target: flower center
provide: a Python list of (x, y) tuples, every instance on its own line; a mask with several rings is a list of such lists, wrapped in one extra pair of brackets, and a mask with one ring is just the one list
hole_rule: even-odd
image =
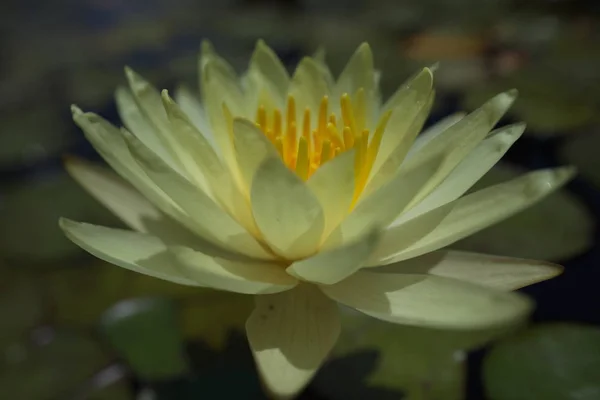
[(351, 149), (355, 150), (354, 172), (355, 176), (355, 198), (364, 189), (380, 146), (382, 136), (390, 116), (391, 111), (382, 115), (372, 134), (367, 127), (367, 113), (364, 90), (360, 88), (352, 100), (347, 93), (340, 97), (340, 119), (335, 112), (330, 112), (329, 98), (325, 95), (321, 100), (315, 122), (309, 108), (305, 108), (301, 121), (297, 121), (296, 102), (294, 96), (289, 96), (285, 110), (274, 109), (271, 115), (268, 114), (264, 105), (260, 105), (256, 112), (256, 123), (276, 148), (285, 164), (305, 181), (321, 166), (343, 152)]

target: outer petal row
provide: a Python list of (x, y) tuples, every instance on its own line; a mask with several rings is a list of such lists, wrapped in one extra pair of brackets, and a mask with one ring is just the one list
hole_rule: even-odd
[(151, 235), (93, 225), (62, 219), (60, 224), (67, 237), (82, 248), (100, 259), (133, 271), (181, 284), (197, 286), (205, 286), (240, 293), (255, 294), (273, 293), (288, 290), (296, 285), (297, 281), (285, 272), (281, 265), (244, 259), (227, 259), (217, 255), (210, 255), (203, 252), (182, 246), (171, 247), (160, 239)]

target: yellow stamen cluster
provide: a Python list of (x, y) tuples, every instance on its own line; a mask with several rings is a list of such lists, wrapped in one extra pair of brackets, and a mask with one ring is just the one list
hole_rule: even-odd
[(341, 153), (350, 149), (355, 149), (355, 198), (364, 189), (380, 145), (382, 136), (390, 116), (390, 112), (385, 113), (379, 121), (375, 130), (371, 135), (367, 127), (365, 92), (360, 88), (352, 101), (348, 94), (342, 95), (340, 101), (341, 119), (329, 111), (329, 98), (325, 95), (320, 102), (316, 123), (312, 125), (310, 108), (305, 109), (301, 121), (297, 121), (296, 102), (293, 96), (288, 97), (284, 122), (281, 110), (275, 108), (270, 116), (263, 105), (259, 106), (256, 112), (256, 123), (279, 152), (285, 164), (305, 181), (321, 166)]

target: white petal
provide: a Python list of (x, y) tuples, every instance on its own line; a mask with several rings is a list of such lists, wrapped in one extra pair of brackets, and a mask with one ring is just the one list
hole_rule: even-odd
[(456, 202), (452, 202), (429, 211), (402, 223), (397, 225), (393, 224), (382, 232), (382, 237), (379, 244), (367, 262), (367, 266), (379, 266), (383, 261), (392, 256), (407, 248), (430, 233), (443, 221), (456, 205)]
[(164, 90), (163, 100), (168, 117), (173, 129), (173, 134), (184, 148), (186, 153), (185, 164), (191, 176), (202, 175), (215, 199), (248, 230), (253, 234), (257, 234), (249, 203), (240, 191), (228, 169), (223, 163), (208, 140), (197, 130), (188, 117), (168, 95)]
[(246, 119), (236, 118), (233, 123), (233, 132), (235, 148), (235, 154), (239, 168), (239, 173), (245, 195), (249, 197), (251, 187), (256, 173), (260, 165), (268, 158), (280, 158), (275, 148), (258, 127), (252, 122)]
[[(302, 121), (302, 114), (307, 107), (310, 111), (314, 119), (318, 114), (319, 105), (323, 97), (329, 94), (329, 86), (322, 74), (317, 63), (312, 58), (304, 57), (298, 65), (291, 80), (289, 90), (289, 95), (293, 96), (296, 102), (296, 121)], [(312, 120), (312, 127), (316, 126), (316, 121)]]
[(159, 187), (183, 210), (189, 215), (191, 228), (200, 236), (225, 249), (259, 259), (269, 259), (273, 258), (256, 239), (235, 220), (221, 208), (201, 190), (169, 167), (132, 135), (128, 134), (126, 138), (131, 151), (136, 160), (152, 180)]
[(139, 108), (130, 90), (120, 86), (116, 91), (115, 98), (118, 112), (121, 119), (126, 127), (150, 148), (158, 154), (169, 163), (174, 164), (172, 156), (167, 150), (155, 126), (150, 123), (146, 116)]
[(257, 89), (264, 88), (272, 92), (272, 94), (278, 98), (278, 103), (283, 103), (289, 87), (290, 79), (287, 71), (274, 51), (263, 41), (259, 40), (256, 45), (255, 49), (250, 62), (249, 71), (255, 73), (258, 78), (262, 80)]
[[(125, 68), (126, 74), (133, 97), (141, 112), (154, 129), (162, 146), (153, 147), (146, 144), (153, 151), (164, 160), (173, 168), (177, 169), (182, 167), (177, 156), (179, 150), (179, 146), (171, 134), (171, 128), (164, 109), (159, 91), (139, 75), (129, 68)], [(140, 139), (144, 144), (145, 142), (141, 136)], [(166, 156), (162, 153), (169, 154)]]
[(221, 66), (221, 64), (215, 61), (208, 61), (202, 72), (202, 85), (203, 103), (214, 134), (215, 140), (226, 163), (232, 171), (237, 170), (237, 163), (236, 163), (231, 135), (230, 121), (225, 113), (224, 108), (228, 109), (232, 116), (245, 116), (245, 109), (243, 92), (237, 81), (237, 78), (229, 76), (229, 72)]
[(325, 218), (325, 222), (324, 235), (328, 235), (348, 214), (353, 198), (355, 187), (355, 173), (354, 169), (355, 153), (352, 149), (341, 154), (317, 169), (307, 182), (308, 187), (317, 198), (322, 206)]
[[(382, 172), (388, 177), (393, 175), (409, 150), (416, 136), (420, 131), (428, 115), (433, 99), (432, 91), (433, 79), (432, 72), (426, 67), (413, 78), (402, 85), (384, 107), (383, 112), (391, 111), (392, 115), (382, 139), (379, 151), (372, 170), (372, 177), (376, 176), (385, 163), (389, 164)], [(388, 161), (389, 157), (393, 159)], [(367, 190), (371, 191), (375, 188)]]
[(293, 290), (278, 294), (256, 296), (256, 307), (246, 324), (248, 338), (261, 377), (267, 389), (277, 397), (292, 397), (300, 392), (309, 382), (324, 361), (339, 336), (340, 329), (339, 312), (336, 304), (323, 295), (316, 287), (309, 285), (301, 285)]
[(415, 86), (409, 86), (410, 90), (407, 94), (406, 101), (402, 103), (394, 110), (382, 139), (381, 146), (374, 164), (368, 184), (365, 189), (364, 194), (368, 195), (385, 183), (396, 174), (403, 162), (416, 136), (423, 126), (428, 116), (433, 104), (435, 93), (431, 88), (431, 76), (429, 71), (425, 70), (423, 74), (416, 77), (425, 76), (420, 82), (415, 82)]
[(494, 328), (522, 322), (532, 309), (532, 304), (526, 297), (519, 294), (491, 289), (458, 280), (429, 275), (396, 273), (383, 273), (360, 271), (341, 282), (328, 286), (323, 286), (322, 291), (333, 299), (379, 319), (401, 324), (442, 329), (462, 329), (474, 330)]
[(442, 119), (436, 123), (419, 134), (413, 143), (405, 159), (410, 159), (413, 155), (418, 153), (425, 145), (442, 133), (465, 117), (467, 113), (459, 112), (448, 116)]
[(185, 276), (201, 285), (227, 291), (248, 294), (267, 294), (285, 291), (294, 287), (299, 282), (286, 273), (283, 266), (275, 263), (230, 260), (210, 256), (186, 247), (175, 247), (170, 249), (181, 266), (181, 270)]
[(219, 70), (228, 80), (235, 81), (237, 80), (237, 75), (233, 67), (223, 58), (219, 56), (209, 41), (203, 40), (201, 45), (201, 49), (198, 66), (199, 68), (198, 74), (202, 80), (206, 72), (206, 68), (210, 62), (211, 63), (214, 64)]
[(252, 208), (256, 222), (266, 241), (272, 249), (280, 255), (290, 259), (297, 259), (307, 257), (315, 252), (321, 240), (324, 226), (324, 219), (323, 210), (319, 202), (302, 180), (285, 166), (279, 158), (268, 158), (258, 169), (251, 188), (251, 200)]
[(313, 55), (313, 59), (319, 69), (320, 73), (322, 77), (326, 82), (330, 92), (334, 89), (335, 83), (333, 76), (325, 60), (325, 51), (323, 48), (319, 48)]
[(412, 258), (448, 245), (504, 219), (533, 204), (560, 187), (574, 175), (574, 169), (567, 167), (541, 170), (532, 172), (508, 182), (493, 186), (468, 195), (458, 200), (456, 205), (449, 214), (433, 231), (406, 249), (381, 262), (386, 264)]
[(156, 237), (131, 231), (110, 228), (77, 222), (62, 218), (60, 222), (60, 226), (70, 240), (96, 257), (129, 270), (184, 285), (201, 286), (184, 275), (176, 268), (171, 255), (162, 241)]
[(421, 163), (429, 161), (432, 157), (441, 156), (443, 160), (443, 164), (439, 170), (415, 198), (411, 207), (424, 198), (444, 180), (452, 171), (485, 137), (513, 103), (517, 95), (516, 89), (500, 94), (491, 99), (480, 108), (470, 114), (427, 143), (421, 150), (405, 163), (403, 168), (409, 168), (420, 165)]
[(191, 233), (168, 218), (130, 185), (108, 169), (74, 158), (70, 158), (66, 161), (65, 166), (70, 175), (93, 196), (106, 207), (132, 228), (143, 233), (148, 233), (164, 239), (168, 237), (186, 243), (194, 239)]
[(83, 131), (86, 137), (103, 158), (118, 174), (129, 182), (157, 207), (166, 214), (186, 226), (186, 222), (189, 218), (169, 197), (152, 182), (134, 159), (130, 152), (120, 131), (98, 115), (91, 113), (83, 113), (77, 106), (72, 106), (73, 119)]
[(342, 94), (346, 93), (353, 96), (360, 88), (364, 89), (365, 93), (369, 93), (372, 91), (374, 82), (374, 68), (373, 55), (370, 46), (366, 43), (362, 43), (357, 49), (350, 59), (337, 80), (336, 86), (333, 95), (334, 99), (339, 99)]
[(361, 201), (345, 220), (333, 231), (324, 244), (324, 248), (334, 247), (338, 244), (353, 240), (365, 232), (375, 227), (383, 228), (389, 225), (404, 209), (411, 201), (415, 195), (437, 170), (439, 164), (435, 159), (431, 163), (412, 170), (401, 171), (387, 183)]
[(406, 221), (416, 216), (435, 208), (450, 202), (460, 197), (469, 189), (488, 171), (496, 164), (521, 135), (525, 129), (525, 124), (516, 124), (501, 128), (493, 132), (485, 139), (472, 151), (463, 160), (445, 179), (442, 183), (425, 198), (409, 211), (401, 216), (399, 222)]
[(185, 114), (187, 114), (191, 121), (197, 129), (211, 145), (218, 152), (218, 145), (216, 144), (212, 129), (204, 108), (201, 103), (198, 97), (192, 93), (190, 89), (184, 86), (179, 86), (174, 94), (174, 98), (177, 103)]
[(313, 256), (303, 260), (295, 262), (285, 270), (292, 275), (306, 281), (328, 285), (336, 283), (346, 278), (361, 268), (372, 253), (378, 244), (381, 234), (378, 230), (374, 230), (369, 234), (356, 241), (345, 244), (332, 250), (320, 252)]
[(375, 271), (416, 274), (427, 274), (456, 279), (488, 287), (504, 290), (514, 290), (555, 277), (562, 272), (562, 267), (558, 265), (541, 261), (497, 256), (457, 251), (436, 251), (422, 256), (382, 267)]

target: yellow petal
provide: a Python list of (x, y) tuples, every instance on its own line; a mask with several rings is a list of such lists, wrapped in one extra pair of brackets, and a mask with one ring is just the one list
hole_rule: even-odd
[(445, 180), (425, 198), (401, 217), (400, 219), (405, 221), (430, 210), (457, 199), (473, 186), (476, 182), (500, 160), (506, 152), (515, 142), (525, 130), (525, 124), (515, 124), (495, 130), (461, 161), (459, 165), (444, 179)]
[(366, 261), (375, 249), (379, 241), (381, 235), (379, 230), (373, 230), (372, 232), (364, 236), (353, 242), (347, 243), (332, 250), (319, 252), (314, 256), (293, 263), (285, 270), (290, 274), (303, 280), (315, 283), (328, 285), (336, 283), (346, 278), (364, 266)]
[(317, 198), (322, 206), (325, 218), (325, 222), (324, 235), (328, 235), (348, 214), (352, 201), (355, 187), (354, 154), (352, 149), (341, 154), (323, 165), (317, 169), (307, 182), (308, 187)]
[(196, 282), (188, 278), (174, 267), (171, 256), (163, 242), (156, 237), (131, 231), (110, 228), (77, 222), (62, 218), (59, 225), (69, 239), (89, 253), (103, 260), (129, 270), (184, 285), (199, 286)]
[(333, 299), (376, 318), (399, 324), (442, 329), (477, 330), (508, 326), (523, 322), (532, 309), (532, 304), (525, 296), (515, 293), (500, 291), (449, 278), (420, 274), (373, 272), (360, 271), (345, 280), (333, 285), (322, 287), (323, 292)]
[(170, 248), (180, 265), (180, 270), (185, 276), (201, 285), (227, 291), (248, 294), (265, 294), (276, 293), (288, 290), (294, 287), (299, 282), (286, 273), (282, 266), (274, 263), (241, 261), (231, 260), (210, 256), (186, 247), (174, 247)]
[(316, 251), (320, 241), (324, 226), (324, 219), (323, 210), (319, 202), (303, 181), (283, 164), (280, 158), (271, 157), (265, 160), (258, 169), (253, 181), (251, 191), (251, 200), (252, 208), (256, 222), (266, 241), (275, 252), (288, 259), (295, 259), (307, 257)]
[(574, 176), (574, 169), (569, 167), (534, 171), (508, 182), (493, 186), (468, 195), (458, 200), (456, 205), (449, 214), (433, 231), (409, 247), (386, 259), (382, 264), (387, 264), (411, 258), (439, 249), (502, 220), (535, 203), (562, 186)]
[(497, 256), (457, 251), (437, 251), (419, 257), (382, 267), (377, 271), (417, 274), (427, 274), (456, 279), (492, 288), (503, 290), (514, 290), (555, 277), (562, 272), (562, 267), (558, 265), (541, 261)]
[(262, 380), (268, 391), (276, 397), (292, 397), (300, 392), (309, 382), (324, 361), (339, 336), (340, 328), (339, 313), (337, 305), (322, 294), (316, 287), (309, 285), (301, 285), (294, 289), (283, 293), (256, 297), (256, 307), (246, 323), (248, 339)]
[(412, 170), (401, 171), (391, 180), (360, 202), (350, 214), (332, 233), (324, 244), (324, 248), (331, 248), (338, 244), (353, 240), (365, 232), (375, 227), (383, 228), (389, 225), (404, 209), (411, 201), (415, 195), (437, 170), (439, 162), (435, 160), (428, 164)]
[(187, 213), (190, 219), (189, 223), (194, 232), (209, 241), (228, 250), (249, 256), (258, 259), (271, 259), (272, 255), (265, 250), (262, 245), (235, 220), (215, 203), (198, 188), (165, 164), (154, 154), (131, 134), (125, 136), (135, 159), (156, 185), (162, 189), (179, 207)]

